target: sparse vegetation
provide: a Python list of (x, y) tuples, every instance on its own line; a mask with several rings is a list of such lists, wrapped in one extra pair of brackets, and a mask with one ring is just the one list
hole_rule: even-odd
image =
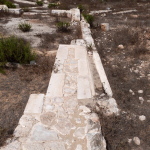
[(16, 7), (11, 1), (7, 0), (0, 0), (0, 4), (6, 5), (8, 8), (16, 8)]
[(43, 6), (43, 3), (45, 3), (41, 0), (37, 0), (36, 3), (38, 6)]
[(80, 4), (79, 6), (78, 4), (78, 8), (82, 14), (83, 11), (85, 11), (85, 7), (84, 6)]
[(24, 39), (13, 36), (10, 37), (6, 38), (4, 38), (0, 39), (0, 62), (3, 63), (9, 62), (18, 63), (29, 63), (30, 61), (35, 59), (35, 54), (31, 52), (31, 48), (29, 43), (24, 40)]
[(28, 23), (24, 22), (25, 23), (20, 23), (18, 26), (21, 31), (25, 32), (29, 32), (30, 31), (32, 26)]
[(56, 24), (57, 26), (58, 31), (66, 32), (69, 31), (70, 23), (66, 22), (59, 22)]
[(60, 4), (55, 3), (49, 3), (48, 8), (55, 8)]
[(92, 28), (93, 26), (94, 18), (95, 17), (89, 14), (83, 14), (83, 16), (88, 23), (89, 23)]

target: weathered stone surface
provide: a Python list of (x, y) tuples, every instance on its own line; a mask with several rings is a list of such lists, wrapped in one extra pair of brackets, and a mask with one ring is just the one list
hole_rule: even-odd
[(0, 10), (8, 11), (8, 7), (5, 5), (0, 5)]
[(51, 79), (48, 87), (47, 94), (49, 97), (62, 97), (63, 95), (63, 91), (62, 93), (63, 89), (65, 76), (65, 74), (57, 74), (53, 73), (51, 77)]
[(110, 115), (114, 114), (118, 115), (119, 114), (119, 110), (117, 106), (116, 100), (113, 98), (111, 98), (107, 100), (101, 100), (97, 102), (102, 109), (103, 107), (103, 113), (107, 114), (105, 115)]
[(41, 123), (46, 124), (44, 125), (50, 126), (55, 118), (56, 114), (55, 116), (55, 113), (51, 112), (47, 112), (43, 114), (40, 116)]
[(65, 118), (63, 119), (58, 119), (58, 121), (56, 125), (54, 127), (60, 134), (64, 135), (68, 135), (70, 132), (70, 130), (74, 128), (73, 124), (71, 123), (69, 119)]
[(44, 146), (45, 149), (43, 150), (66, 150), (63, 142), (48, 142), (50, 143), (45, 143)]
[(89, 108), (83, 105), (84, 106), (80, 106), (79, 109), (81, 110), (85, 113), (90, 113), (91, 111)]
[(44, 150), (44, 147), (42, 143), (35, 143), (29, 142), (31, 143), (26, 143), (22, 145), (22, 150)]
[(31, 94), (25, 109), (24, 114), (28, 114), (33, 113), (31, 114), (41, 113), (42, 111), (43, 102), (44, 98), (44, 94)]
[(17, 141), (14, 141), (6, 146), (0, 148), (0, 150), (20, 150), (21, 148), (21, 143), (16, 140)]
[(91, 90), (90, 87), (90, 83), (88, 78), (78, 76), (80, 77), (78, 77), (77, 90), (77, 98), (80, 99), (92, 98)]
[(58, 136), (56, 132), (52, 130), (47, 129), (46, 127), (39, 123), (35, 125), (34, 125), (30, 134), (28, 141), (39, 142), (53, 141), (58, 140)]
[(86, 76), (84, 77), (88, 76), (87, 77), (89, 76), (88, 67), (87, 60), (79, 60), (78, 62), (78, 66), (79, 76)]
[(80, 139), (84, 139), (85, 135), (85, 128), (84, 127), (80, 127), (76, 129), (73, 135), (75, 137)]
[(75, 150), (82, 150), (82, 145), (78, 144)]
[(98, 133), (88, 133), (87, 136), (87, 150), (106, 150), (106, 143), (103, 137), (101, 137), (103, 136)]

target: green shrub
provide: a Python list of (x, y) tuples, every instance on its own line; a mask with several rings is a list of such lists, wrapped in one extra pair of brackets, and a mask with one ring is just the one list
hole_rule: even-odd
[(27, 7), (24, 7), (23, 10), (25, 12), (29, 12), (31, 10)]
[(70, 24), (71, 23), (65, 22), (59, 22), (58, 21), (57, 26), (58, 31), (67, 32), (69, 30)]
[(36, 3), (38, 6), (43, 6), (43, 1), (41, 0), (37, 0)]
[(35, 59), (35, 54), (31, 52), (31, 48), (29, 43), (24, 40), (24, 39), (13, 36), (10, 37), (6, 38), (4, 38), (0, 39), (0, 63), (3, 64), (7, 62), (22, 63), (29, 63), (30, 61)]
[(49, 3), (48, 8), (55, 8), (60, 4), (55, 3)]
[(79, 9), (81, 13), (85, 10), (84, 6), (80, 4), (79, 6), (78, 4), (78, 9)]
[(89, 14), (83, 14), (83, 16), (88, 23), (89, 23), (92, 28), (93, 26), (94, 16), (93, 16)]
[(28, 23), (23, 22), (25, 23), (20, 23), (18, 26), (21, 31), (25, 32), (29, 32), (32, 26)]
[(16, 7), (11, 1), (7, 0), (0, 0), (0, 4), (4, 4), (5, 5), (9, 8), (16, 8)]

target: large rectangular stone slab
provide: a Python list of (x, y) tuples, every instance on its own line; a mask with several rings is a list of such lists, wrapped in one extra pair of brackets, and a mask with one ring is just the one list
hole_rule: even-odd
[(83, 46), (75, 46), (75, 59), (86, 60), (87, 58), (87, 52), (85, 47)]
[(50, 98), (55, 97), (62, 97), (63, 95), (63, 89), (65, 77), (65, 74), (63, 73), (58, 74), (54, 73), (52, 73), (52, 74), (48, 88), (47, 93), (47, 94)]
[(35, 114), (43, 112), (42, 111), (44, 96), (44, 94), (31, 94), (29, 98), (28, 102), (25, 109), (24, 114), (29, 114), (30, 113)]
[(78, 71), (80, 76), (87, 76), (88, 77), (89, 76), (89, 72), (87, 71), (89, 71), (88, 67), (87, 60), (78, 60)]
[(85, 77), (78, 76), (77, 89), (77, 98), (80, 99), (92, 98), (92, 96), (90, 86), (89, 78), (85, 78)]
[(66, 45), (59, 45), (59, 46), (56, 57), (57, 61), (59, 60), (63, 60), (67, 59), (68, 53), (68, 46)]

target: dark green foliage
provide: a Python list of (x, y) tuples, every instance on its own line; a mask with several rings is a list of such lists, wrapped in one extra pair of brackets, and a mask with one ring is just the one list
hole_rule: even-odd
[(35, 59), (35, 54), (31, 52), (31, 48), (29, 43), (27, 43), (24, 39), (13, 36), (10, 37), (6, 38), (4, 38), (0, 39), (0, 63), (3, 64), (7, 62), (20, 63), (29, 63), (30, 61)]
[(58, 21), (57, 26), (58, 31), (66, 32), (69, 31), (70, 23), (66, 22), (59, 22)]
[(82, 14), (83, 10), (84, 12), (85, 10), (84, 6), (80, 4), (79, 6), (78, 4), (78, 8)]
[(93, 16), (89, 14), (83, 14), (83, 16), (88, 23), (89, 23), (92, 28), (93, 26), (94, 16)]
[(43, 6), (43, 1), (41, 0), (37, 0), (36, 2), (38, 6)]
[(5, 5), (9, 8), (16, 8), (16, 7), (11, 1), (7, 0), (0, 0), (0, 4), (4, 4)]
[(31, 25), (28, 23), (20, 23), (18, 26), (21, 31), (25, 32), (29, 32), (31, 28)]
[(55, 8), (60, 4), (55, 3), (49, 3), (48, 8)]

